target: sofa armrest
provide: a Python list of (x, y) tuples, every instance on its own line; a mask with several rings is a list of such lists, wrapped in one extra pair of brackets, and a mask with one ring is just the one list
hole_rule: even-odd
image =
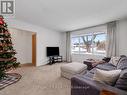
[(78, 75), (74, 76), (71, 80), (71, 87), (72, 85), (71, 91), (71, 95), (94, 95), (92, 94), (96, 95), (100, 95), (100, 93), (103, 89), (116, 93), (118, 95), (127, 95), (127, 92), (124, 91), (114, 87), (104, 84), (101, 83), (87, 78), (85, 78), (80, 75)]
[(72, 86), (71, 91), (71, 95), (93, 95), (94, 92), (94, 95), (99, 95), (100, 91), (100, 89), (93, 84), (88, 82), (90, 81), (87, 79), (85, 79), (80, 76), (73, 76), (75, 77), (71, 78), (71, 88)]

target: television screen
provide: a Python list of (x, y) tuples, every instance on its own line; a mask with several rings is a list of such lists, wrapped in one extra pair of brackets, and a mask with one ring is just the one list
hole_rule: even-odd
[(59, 47), (47, 47), (47, 54), (48, 58), (50, 56), (59, 56)]

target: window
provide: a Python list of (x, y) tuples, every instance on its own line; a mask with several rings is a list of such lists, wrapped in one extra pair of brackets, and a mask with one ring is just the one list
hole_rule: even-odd
[(72, 43), (72, 53), (79, 53), (79, 43), (80, 45), (79, 41), (79, 37), (73, 37), (71, 41)]
[(106, 53), (106, 38), (107, 34), (105, 32), (99, 33), (101, 32), (97, 33), (91, 33), (80, 36), (74, 37), (71, 38), (72, 46), (72, 53), (85, 54), (96, 54), (105, 55)]

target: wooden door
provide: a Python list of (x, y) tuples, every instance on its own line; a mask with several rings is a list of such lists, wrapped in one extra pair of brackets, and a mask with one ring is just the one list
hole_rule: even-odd
[(32, 63), (35, 67), (36, 65), (36, 34), (35, 32), (32, 36)]

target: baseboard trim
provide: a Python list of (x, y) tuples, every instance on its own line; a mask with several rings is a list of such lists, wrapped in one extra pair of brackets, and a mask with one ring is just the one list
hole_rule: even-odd
[(34, 64), (30, 63), (26, 63), (24, 64), (20, 64), (21, 68), (23, 66), (34, 66)]

